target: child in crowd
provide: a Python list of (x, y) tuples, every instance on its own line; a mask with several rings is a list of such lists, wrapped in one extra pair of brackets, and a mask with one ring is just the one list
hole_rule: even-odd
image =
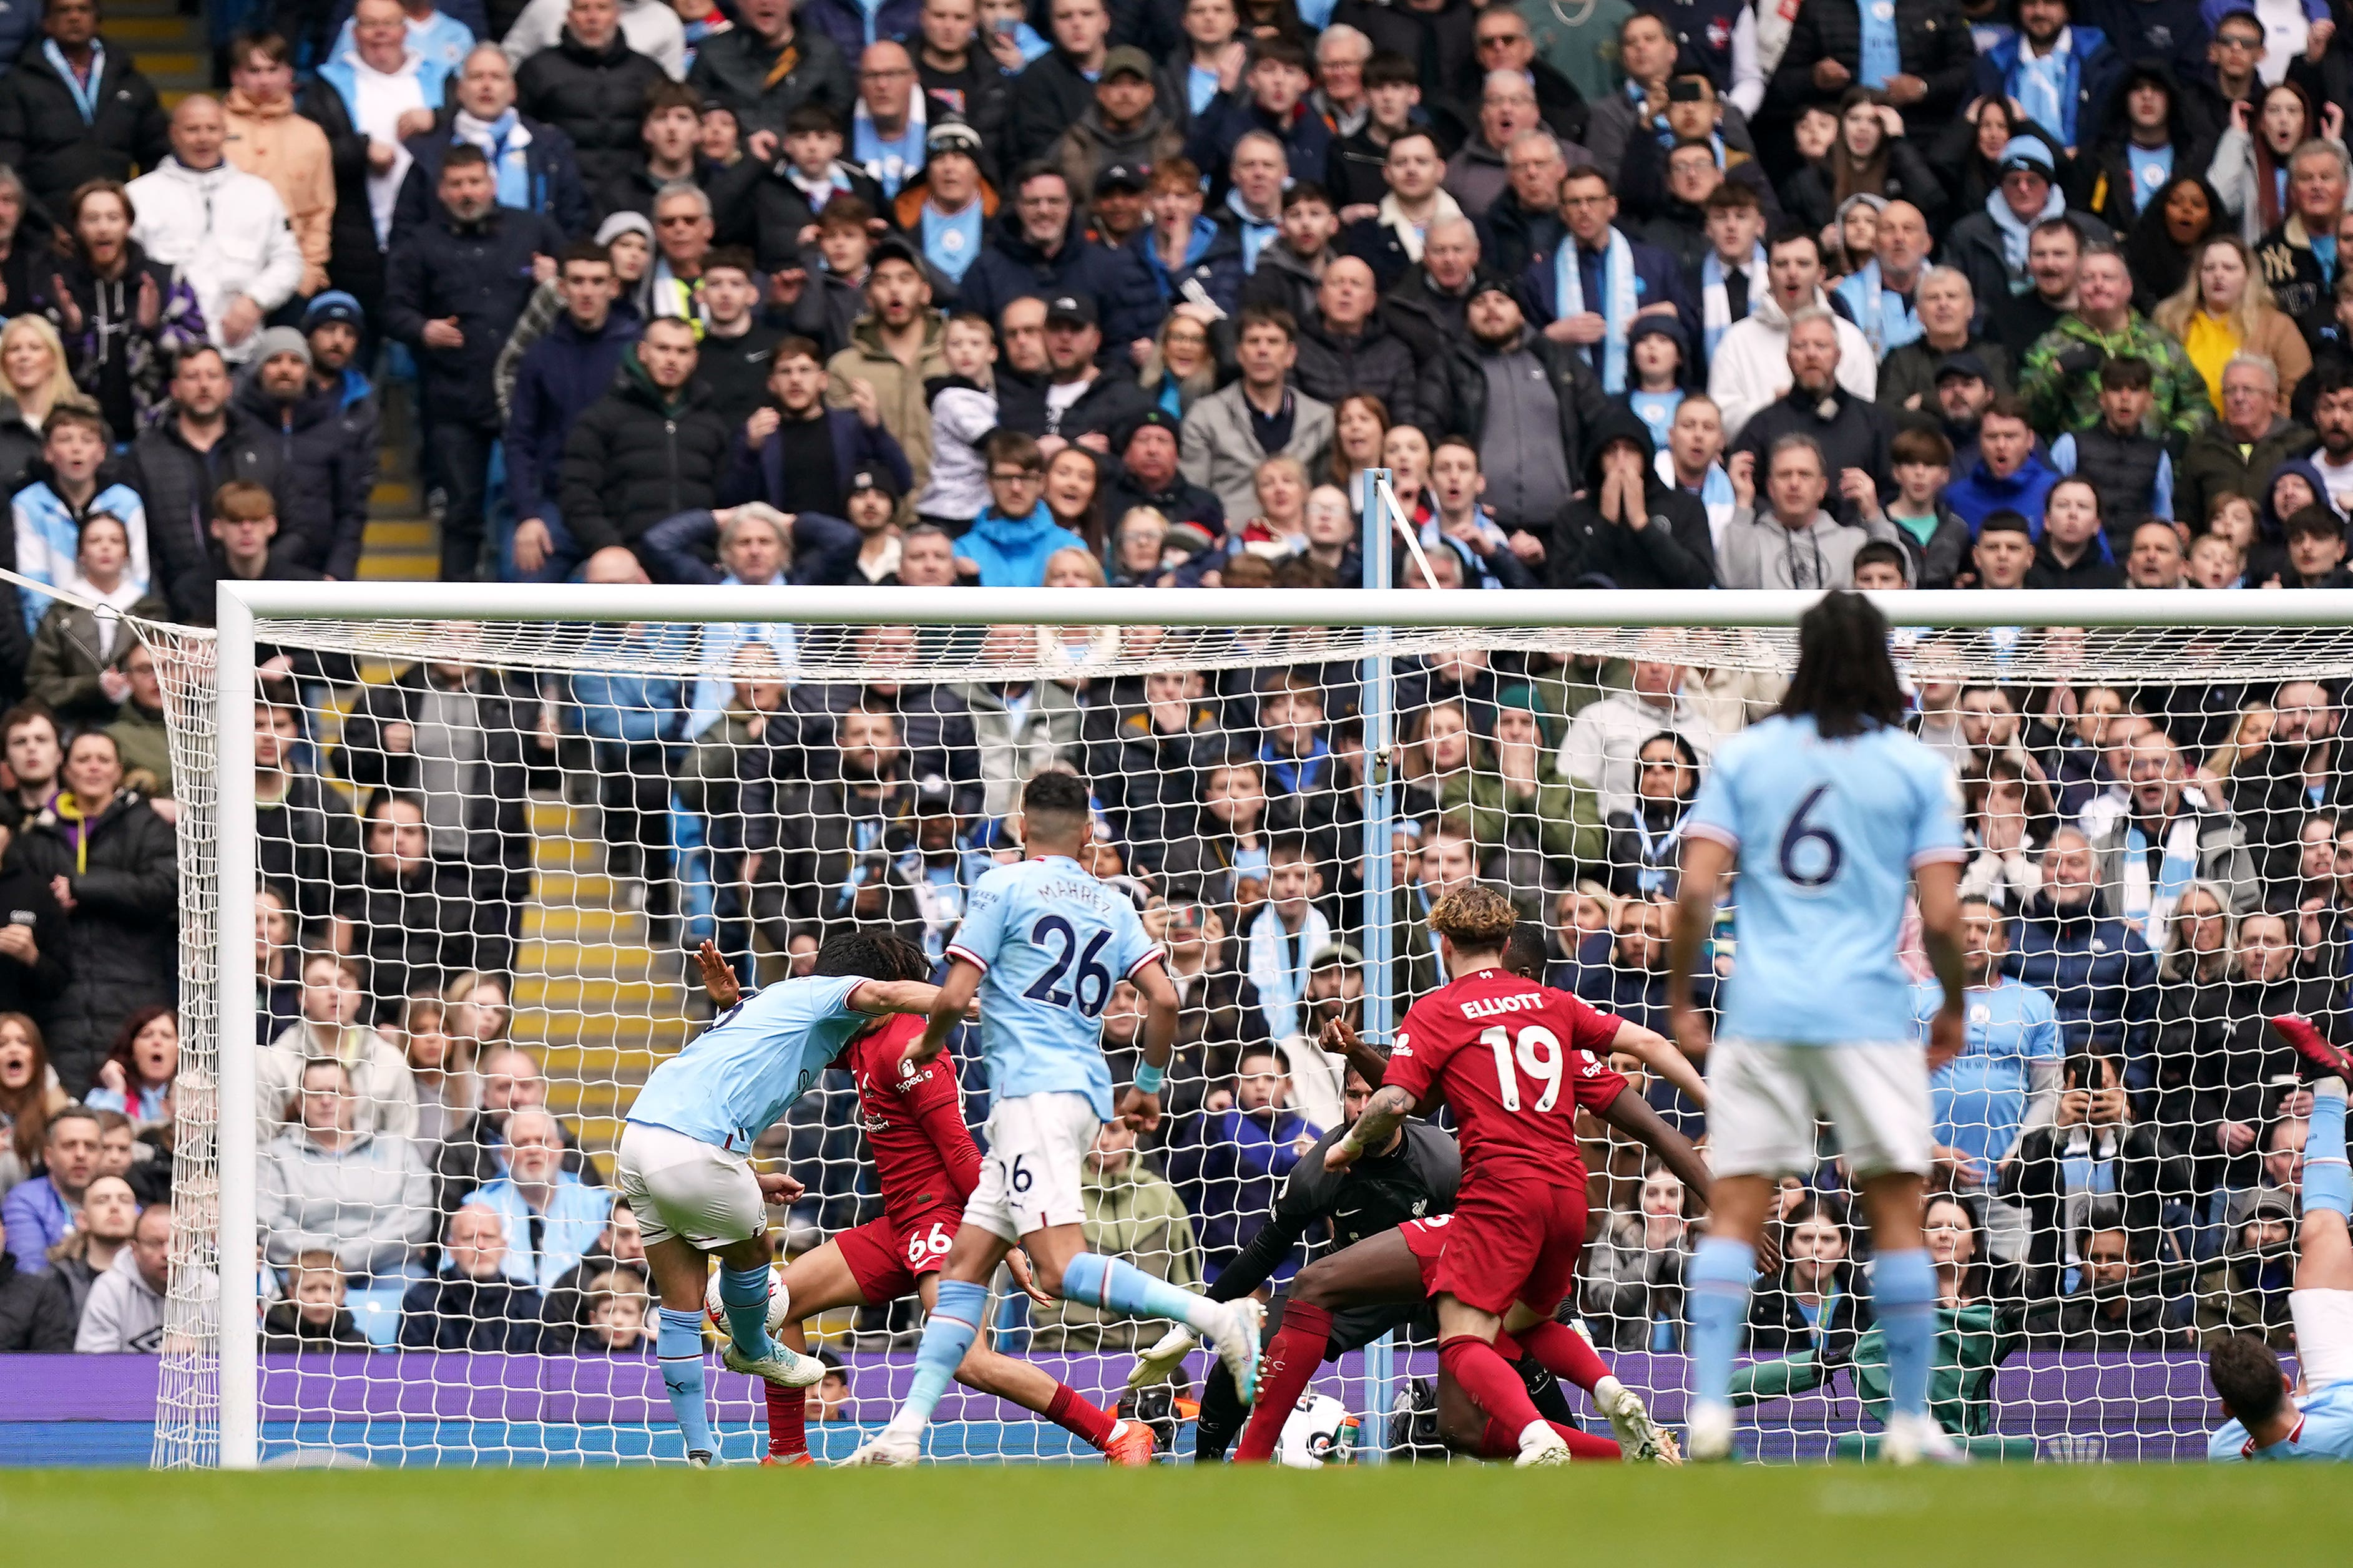
[(1891, 462), (1899, 494), (1884, 508), (1888, 520), (1895, 525), (1907, 560), (1904, 574), (1912, 584), (1929, 589), (1949, 588), (1967, 564), (1970, 542), (1968, 525), (1942, 500), (1943, 492), (1950, 479), (1953, 452), (1949, 440), (1939, 432), (1906, 426), (1897, 431), (1890, 445)]
[(1988, 589), (2021, 589), (2034, 560), (2035, 547), (2029, 522), (2021, 513), (2005, 509), (1989, 513), (1981, 525), (1972, 551), (1975, 581), (1966, 585)]
[(1654, 450), (1666, 450), (1674, 416), (1683, 398), (1683, 372), (1691, 358), (1683, 329), (1678, 320), (1663, 316), (1639, 317), (1630, 331), (1629, 353), (1638, 384), (1625, 394), (1629, 405), (1650, 431)]
[(2244, 554), (2237, 544), (2221, 534), (2209, 533), (2197, 537), (2191, 543), (2188, 559), (2189, 579), (2194, 586), (2213, 589), (2236, 589), (2246, 585)]
[(943, 331), (943, 353), (950, 374), (930, 384), (933, 457), (930, 479), (916, 504), (922, 520), (953, 530), (960, 528), (990, 502), (986, 465), (978, 444), (1000, 423), (994, 373), (998, 355), (993, 329), (978, 315), (960, 312), (948, 318)]
[(2106, 359), (2099, 371), (2101, 423), (2086, 430), (2063, 434), (2051, 444), (2052, 465), (2063, 476), (2084, 471), (2099, 487), (2104, 505), (2103, 559), (2122, 559), (2135, 528), (2151, 518), (2170, 521), (2173, 513), (2173, 458), (2166, 441), (2148, 432), (2149, 416), (2155, 405), (2154, 368), (2142, 357), (2126, 355)]

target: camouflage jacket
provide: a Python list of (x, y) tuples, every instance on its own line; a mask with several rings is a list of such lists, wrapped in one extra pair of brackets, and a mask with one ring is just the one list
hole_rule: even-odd
[(2148, 362), (2154, 373), (2154, 403), (2145, 432), (2154, 437), (2191, 435), (2213, 419), (2215, 412), (2203, 378), (2180, 343), (2136, 310), (2122, 332), (2110, 336), (2100, 333), (2074, 313), (2064, 316), (2027, 350), (2019, 366), (2018, 389), (2029, 405), (2035, 429), (2046, 437), (2089, 428), (2100, 421), (2098, 364), (2072, 374), (2059, 367), (2062, 357), (2081, 346), (2090, 346), (2107, 357), (2137, 356)]

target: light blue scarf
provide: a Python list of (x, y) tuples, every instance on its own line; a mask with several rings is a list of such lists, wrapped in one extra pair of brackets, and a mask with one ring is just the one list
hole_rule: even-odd
[(1861, 17), (1860, 80), (1864, 87), (1874, 89), (1883, 88), (1887, 79), (1902, 71), (1900, 48), (1893, 0), (1862, 0), (1858, 6)]
[[(2021, 222), (2010, 210), (2002, 189), (1998, 186), (1988, 194), (1984, 208), (1996, 226), (2001, 240), (2010, 291), (2014, 295), (2022, 294), (2031, 287), (2031, 279), (2026, 270), (2031, 224)], [(2036, 224), (2063, 216), (2065, 209), (2064, 193), (2053, 182), (2049, 192), (2044, 207), (2032, 222)]]
[(2185, 808), (2166, 831), (2158, 879), (2152, 886), (2147, 868), (2148, 840), (2137, 820), (2128, 818), (2120, 868), (2122, 885), (2119, 912), (2126, 923), (2137, 929), (2149, 947), (2160, 952), (2166, 949), (2174, 907), (2197, 874), (2200, 813), (2185, 797)]
[(528, 163), (529, 132), (521, 128), (518, 112), (512, 107), (495, 120), (485, 122), (460, 110), (453, 125), (455, 141), (479, 147), (489, 157), (495, 173), (497, 205), (514, 210), (533, 210), (534, 205)]
[(1875, 259), (1860, 271), (1840, 281), (1835, 291), (1848, 303), (1872, 347), (1874, 357), (1883, 361), (1889, 353), (1918, 339), (1925, 333), (1915, 310), (1907, 308), (1902, 297), (1883, 288), (1879, 266)]
[[(1604, 299), (1598, 303), (1605, 323), (1600, 370), (1605, 393), (1615, 396), (1627, 389), (1628, 330), (1639, 305), (1630, 243), (1613, 226), (1603, 258)], [(1555, 264), (1558, 319), (1584, 313), (1589, 308), (1584, 297), (1578, 243), (1568, 236), (1556, 250)]]
[(69, 90), (85, 124), (93, 124), (98, 108), (105, 59), (102, 45), (93, 40), (90, 47), (90, 64), (86, 86), (77, 75), (54, 40), (44, 40), (43, 53)]
[(2076, 145), (2076, 89), (2079, 69), (2073, 49), (2073, 27), (2063, 27), (2049, 56), (2034, 58), (2021, 37), (2010, 79), (2011, 89), (2027, 118), (2055, 130), (2063, 144), (2070, 147)]

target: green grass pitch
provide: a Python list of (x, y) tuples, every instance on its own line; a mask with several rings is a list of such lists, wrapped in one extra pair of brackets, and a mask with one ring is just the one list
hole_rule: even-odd
[(93, 1551), (123, 1550), (180, 1568), (277, 1561), (429, 1568), (478, 1563), (705, 1564), (753, 1559), (815, 1568), (933, 1563), (944, 1568), (1043, 1568), (1060, 1563), (1313, 1565), (1356, 1563), (1472, 1568), (1628, 1561), (1670, 1568), (1848, 1563), (2026, 1568), (2035, 1564), (2343, 1563), (2353, 1558), (2353, 1475), (2339, 1467), (2028, 1467), (1904, 1473), (1844, 1467), (1663, 1471), (1585, 1467), (1532, 1475), (1498, 1468), (1425, 1467), (1325, 1472), (959, 1468), (901, 1472), (616, 1470), (385, 1472), (284, 1471), (228, 1476), (106, 1471), (0, 1471), (0, 1555), (24, 1564), (84, 1563)]

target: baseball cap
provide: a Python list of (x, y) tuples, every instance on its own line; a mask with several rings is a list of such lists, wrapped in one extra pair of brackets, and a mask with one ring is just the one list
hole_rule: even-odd
[(959, 152), (976, 158), (983, 145), (977, 132), (969, 124), (961, 121), (946, 120), (933, 124), (927, 132), (925, 145), (928, 153), (934, 155), (944, 152)]
[(1154, 67), (1150, 56), (1141, 47), (1130, 45), (1113, 47), (1107, 51), (1098, 79), (1106, 80), (1122, 74), (1132, 75), (1149, 83), (1154, 79)]
[(852, 470), (845, 488), (847, 492), (852, 494), (871, 491), (881, 492), (895, 500), (902, 493), (897, 480), (888, 468), (871, 465)]
[(1050, 327), (1059, 322), (1082, 326), (1095, 326), (1099, 320), (1096, 305), (1092, 296), (1081, 292), (1054, 297), (1048, 301), (1047, 323)]
[(1365, 962), (1361, 951), (1355, 945), (1344, 942), (1335, 942), (1319, 949), (1310, 959), (1308, 967), (1312, 971), (1336, 965), (1360, 968)]
[(869, 259), (870, 278), (873, 269), (888, 259), (904, 261), (919, 273), (923, 271), (923, 262), (911, 245), (905, 240), (894, 236), (877, 241), (870, 251)]
[(321, 293), (311, 300), (301, 319), (301, 329), (306, 332), (324, 324), (339, 322), (364, 331), (365, 323), (364, 311), (356, 298), (346, 291), (331, 289)]
[(1149, 181), (1145, 174), (1136, 166), (1124, 162), (1114, 162), (1104, 166), (1096, 176), (1092, 189), (1099, 195), (1115, 188), (1141, 192), (1149, 188)]
[(918, 781), (916, 788), (916, 805), (919, 815), (937, 816), (951, 813), (954, 807), (954, 788), (947, 780), (937, 774), (925, 774)]
[(1937, 364), (1934, 379), (1938, 384), (1949, 377), (1968, 377), (1984, 381), (1991, 380), (1981, 356), (1970, 350), (1946, 355)]

